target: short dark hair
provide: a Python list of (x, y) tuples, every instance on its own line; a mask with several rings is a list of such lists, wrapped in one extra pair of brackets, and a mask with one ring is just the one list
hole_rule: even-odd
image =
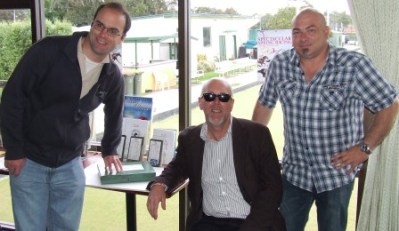
[(100, 10), (102, 10), (104, 8), (109, 8), (114, 9), (118, 11), (124, 15), (125, 19), (125, 25), (123, 31), (123, 35), (127, 35), (126, 34), (129, 30), (131, 26), (131, 19), (129, 15), (121, 3), (115, 2), (111, 2), (100, 5), (99, 7), (98, 7), (94, 15), (93, 20), (96, 18)]

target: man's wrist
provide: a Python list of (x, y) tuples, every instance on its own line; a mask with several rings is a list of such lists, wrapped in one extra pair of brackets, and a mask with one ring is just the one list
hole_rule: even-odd
[(163, 187), (165, 192), (167, 191), (168, 187), (166, 184), (158, 182), (151, 184), (150, 189), (151, 189), (155, 186), (162, 186)]

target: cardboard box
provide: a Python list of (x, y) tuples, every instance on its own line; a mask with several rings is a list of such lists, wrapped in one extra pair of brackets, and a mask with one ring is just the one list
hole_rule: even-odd
[(132, 162), (122, 162), (124, 171), (122, 172), (109, 172), (102, 168), (97, 165), (98, 170), (100, 178), (101, 184), (111, 184), (122, 183), (139, 182), (143, 182), (150, 181), (154, 179), (156, 174), (152, 166), (146, 161), (136, 161)]

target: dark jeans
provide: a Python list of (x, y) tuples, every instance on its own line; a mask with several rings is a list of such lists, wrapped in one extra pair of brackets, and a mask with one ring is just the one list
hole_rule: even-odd
[(325, 231), (346, 231), (347, 218), (348, 214), (347, 211), (353, 187), (353, 182), (333, 190), (320, 193), (306, 191), (289, 183), (283, 176), (283, 199), (280, 208), (280, 210), (286, 222), (287, 231), (303, 231), (309, 216), (309, 212), (314, 201), (316, 202), (317, 212), (318, 230)]
[(244, 219), (230, 218), (219, 218), (208, 216), (204, 214), (202, 219), (198, 222), (192, 226), (191, 231), (237, 231), (239, 230), (241, 225), (244, 221)]

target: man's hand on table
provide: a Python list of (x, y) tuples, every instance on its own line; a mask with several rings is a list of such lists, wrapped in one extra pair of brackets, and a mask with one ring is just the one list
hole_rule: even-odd
[(112, 166), (113, 164), (115, 168), (114, 168), (117, 172), (121, 172), (123, 171), (122, 164), (120, 160), (118, 155), (108, 155), (103, 158), (106, 170), (112, 172)]

